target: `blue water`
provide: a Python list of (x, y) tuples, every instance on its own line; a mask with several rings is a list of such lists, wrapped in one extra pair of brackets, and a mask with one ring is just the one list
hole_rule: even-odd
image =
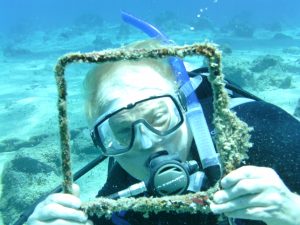
[[(84, 0), (0, 0), (0, 172), (2, 195), (0, 202), (0, 224), (11, 224), (28, 205), (42, 193), (51, 189), (62, 181), (59, 172), (59, 143), (56, 106), (57, 94), (53, 70), (59, 56), (70, 52), (79, 51), (84, 52), (114, 48), (135, 41), (147, 38), (145, 34), (123, 23), (120, 16), (122, 9), (157, 26), (168, 36), (179, 44), (190, 44), (195, 42), (214, 41), (223, 52), (223, 69), (225, 76), (256, 95), (281, 107), (296, 116), (295, 109), (300, 107), (300, 25), (300, 0), (177, 0), (120, 0), (114, 1)], [(96, 157), (98, 153), (91, 149), (92, 145), (84, 116), (81, 86), (82, 80), (91, 66), (86, 65), (73, 65), (67, 69), (70, 127), (73, 136), (72, 147), (75, 171)], [(81, 182), (81, 196), (85, 200), (95, 195), (100, 188), (99, 183), (88, 185), (88, 181), (96, 180), (102, 177), (101, 183), (105, 181), (106, 172), (104, 164), (100, 169), (101, 175), (94, 173), (96, 177)], [(198, 58), (189, 60), (191, 68), (202, 66), (203, 60)], [(28, 167), (18, 164), (23, 161), (33, 163)], [(51, 171), (50, 175), (44, 175), (44, 171)], [(95, 187), (94, 193), (89, 192)], [(8, 169), (3, 168), (4, 163)]]
[[(157, 0), (140, 1), (140, 0), (125, 0), (110, 1), (88, 0), (84, 1), (76, 0), (66, 0), (62, 1), (56, 0), (44, 0), (46, 1), (32, 0), (27, 1), (21, 0), (9, 0), (11, 1), (0, 0), (0, 31), (6, 31), (21, 23), (33, 23), (30, 25), (41, 27), (46, 27), (70, 25), (77, 18), (83, 14), (94, 14), (99, 16), (108, 21), (120, 22), (119, 15), (120, 10), (125, 10), (146, 19), (151, 19), (166, 11), (175, 13), (181, 21), (188, 22), (192, 20), (200, 13), (209, 18), (217, 25), (224, 24), (234, 16), (239, 14), (245, 12), (250, 16), (250, 22), (257, 25), (264, 23), (269, 23), (275, 21), (281, 21), (289, 25), (300, 26), (300, 14), (298, 13), (300, 8), (300, 2), (296, 0), (254, 0), (250, 1), (238, 0), (189, 0), (185, 1)], [(201, 9), (205, 11), (200, 12)]]

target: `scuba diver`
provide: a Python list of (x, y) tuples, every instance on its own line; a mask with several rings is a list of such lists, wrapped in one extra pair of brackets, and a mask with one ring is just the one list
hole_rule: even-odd
[[(207, 69), (203, 68), (187, 73), (181, 59), (170, 57), (166, 59), (141, 59), (137, 61), (124, 61), (110, 62), (95, 66), (87, 75), (84, 82), (86, 103), (85, 107), (87, 119), (91, 129), (91, 135), (94, 143), (104, 155), (110, 157), (107, 180), (97, 195), (115, 199), (122, 197), (159, 196), (189, 193), (204, 190), (213, 185), (222, 177), (220, 184), (222, 189), (216, 192), (210, 205), (212, 214), (194, 214), (165, 212), (156, 214), (152, 213), (145, 219), (142, 214), (131, 211), (123, 211), (113, 214), (110, 219), (86, 216), (80, 209), (79, 187), (74, 185), (74, 195), (58, 193), (49, 196), (37, 206), (27, 222), (28, 225), (49, 224), (133, 224), (190, 224), (205, 225), (222, 224), (257, 225), (261, 224), (276, 225), (300, 225), (300, 196), (295, 193), (300, 193), (300, 123), (295, 118), (276, 106), (268, 103), (228, 83), (226, 86), (231, 98), (230, 108), (235, 112), (239, 118), (253, 128), (250, 140), (253, 144), (248, 153), (249, 157), (242, 166), (223, 177), (221, 164), (214, 146), (214, 127), (212, 123), (213, 108), (211, 87), (207, 79)], [(153, 26), (123, 12), (123, 19), (155, 39), (136, 43), (126, 48), (151, 48), (172, 42)], [(223, 214), (228, 217), (228, 221), (218, 221), (218, 214)], [(197, 113), (190, 113), (194, 108)]]

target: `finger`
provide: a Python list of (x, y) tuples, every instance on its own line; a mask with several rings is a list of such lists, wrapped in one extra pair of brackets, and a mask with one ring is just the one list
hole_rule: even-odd
[(227, 189), (225, 189), (218, 191), (214, 194), (213, 199), (215, 203), (220, 204), (229, 201), (231, 201), (242, 196), (249, 195), (257, 194), (262, 192), (268, 188), (270, 187), (270, 182), (266, 179), (260, 178), (262, 179), (245, 179), (241, 180), (232, 187)]
[(254, 207), (267, 207), (271, 205), (276, 205), (276, 203), (272, 200), (271, 196), (269, 199), (265, 199), (264, 196), (260, 195), (248, 195), (230, 201), (222, 204), (216, 204), (212, 202), (210, 205), (211, 211), (217, 214), (222, 213), (227, 213), (239, 210), (241, 210)]
[(85, 225), (94, 225), (94, 223), (90, 220), (88, 220)]
[(71, 221), (67, 221), (62, 219), (58, 219), (54, 220), (46, 222), (42, 222), (38, 221), (39, 222), (34, 223), (34, 225), (93, 225), (89, 222), (91, 221), (88, 221), (84, 223)]
[(86, 214), (82, 211), (76, 209), (70, 208), (68, 208), (56, 203), (52, 203), (47, 205), (39, 212), (39, 216), (38, 216), (40, 221), (48, 221), (60, 219), (67, 220), (75, 222), (84, 223), (86, 223), (88, 218)]
[(72, 191), (73, 195), (74, 195), (79, 198), (80, 196), (80, 189), (79, 185), (78, 185), (74, 183), (72, 185)]
[(69, 194), (57, 193), (55, 194), (53, 194), (47, 197), (45, 201), (44, 200), (43, 205), (45, 205), (53, 203), (57, 203), (66, 207), (77, 209), (79, 209), (81, 205), (81, 200), (77, 197), (73, 195)]
[(243, 179), (253, 179), (258, 178), (267, 177), (271, 176), (271, 173), (275, 173), (272, 169), (264, 167), (248, 166), (244, 166), (242, 167), (237, 169), (231, 172), (221, 180), (221, 185), (224, 189), (229, 188), (236, 184), (238, 182)]
[(273, 215), (269, 213), (269, 211), (273, 211), (272, 206), (267, 206), (269, 207), (256, 207), (244, 209), (242, 209), (230, 212), (225, 213), (226, 216), (229, 217), (242, 219), (257, 220), (266, 221), (272, 219), (272, 217)]
[(94, 223), (90, 220), (89, 220), (85, 223), (79, 223), (72, 221), (59, 220), (55, 220), (50, 222), (48, 221), (49, 222), (34, 221), (33, 223), (31, 222), (27, 222), (27, 225), (94, 225)]

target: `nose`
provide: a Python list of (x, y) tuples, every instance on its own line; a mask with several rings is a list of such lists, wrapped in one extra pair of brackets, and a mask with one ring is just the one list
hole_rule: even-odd
[(135, 128), (135, 143), (138, 144), (138, 147), (143, 150), (147, 150), (155, 147), (155, 144), (161, 141), (161, 138), (148, 129), (144, 124), (137, 124)]

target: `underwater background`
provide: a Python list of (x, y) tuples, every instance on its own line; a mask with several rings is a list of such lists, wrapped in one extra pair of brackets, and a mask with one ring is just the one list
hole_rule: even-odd
[[(300, 120), (300, 25), (300, 0), (187, 0), (183, 1), (159, 0), (140, 1), (136, 0), (103, 1), (89, 0), (84, 1), (74, 0), (26, 0), (0, 0), (0, 165), (0, 224), (14, 224), (22, 213), (42, 195), (48, 192), (61, 183), (60, 154), (56, 106), (57, 94), (53, 69), (59, 57), (70, 52), (85, 52), (116, 48), (135, 41), (146, 39), (146, 35), (121, 21), (120, 12), (123, 10), (149, 22), (157, 27), (178, 44), (191, 44), (195, 42), (215, 42), (223, 52), (223, 71), (226, 77), (257, 96), (281, 107)], [(74, 64), (67, 68), (68, 100), (73, 168), (74, 172), (101, 154), (93, 146), (84, 116), (84, 106), (82, 96), (82, 82), (85, 75), (92, 65), (82, 64)], [(92, 199), (105, 181), (107, 162), (104, 162), (77, 181), (81, 188), (81, 197), (85, 200)], [(203, 66), (203, 58), (193, 58), (186, 62), (187, 69), (193, 69)]]

